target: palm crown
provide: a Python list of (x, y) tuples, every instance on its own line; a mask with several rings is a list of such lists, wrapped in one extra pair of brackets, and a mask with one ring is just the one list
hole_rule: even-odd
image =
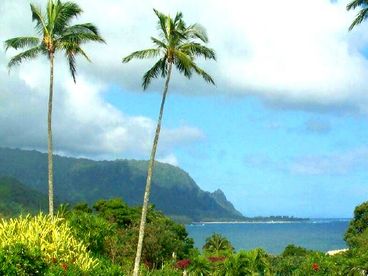
[(351, 30), (356, 26), (363, 22), (363, 21), (367, 19), (368, 15), (368, 1), (366, 0), (354, 0), (347, 5), (347, 10), (355, 9), (359, 7), (362, 9), (359, 11), (351, 25), (350, 24), (349, 30)]
[(67, 57), (71, 74), (75, 82), (76, 68), (75, 57), (79, 54), (90, 60), (81, 47), (83, 43), (90, 41), (104, 42), (95, 26), (90, 23), (70, 25), (72, 19), (76, 17), (82, 13), (82, 9), (76, 4), (72, 2), (65, 2), (63, 3), (59, 0), (55, 1), (49, 0), (45, 14), (43, 14), (39, 8), (31, 3), (32, 20), (36, 22), (36, 29), (40, 37), (17, 37), (5, 41), (5, 45), (6, 49), (12, 48), (17, 49), (28, 47), (29, 49), (13, 57), (8, 64), (9, 69), (25, 60), (34, 58), (40, 54), (51, 55), (58, 51), (63, 51)]
[(160, 76), (167, 77), (169, 64), (174, 64), (176, 68), (188, 78), (192, 77), (193, 71), (203, 77), (205, 81), (214, 84), (214, 82), (210, 75), (208, 74), (194, 62), (195, 57), (200, 56), (204, 57), (206, 59), (216, 59), (215, 54), (213, 49), (208, 48), (200, 43), (201, 42), (208, 43), (208, 38), (206, 32), (200, 25), (196, 24), (188, 26), (185, 23), (182, 18), (183, 16), (181, 12), (177, 13), (174, 19), (161, 13), (154, 9), (154, 11), (158, 18), (158, 27), (160, 31), (160, 38), (150, 37), (155, 47), (153, 48), (133, 52), (133, 53), (123, 59), (123, 62), (128, 62), (135, 58), (140, 59), (160, 57), (150, 70), (147, 71), (143, 77), (143, 81), (142, 85), (145, 90), (148, 87), (152, 79)]
[(232, 252), (235, 250), (234, 249), (230, 241), (225, 237), (220, 234), (218, 234), (214, 233), (213, 235), (207, 238), (203, 248), (206, 252), (210, 254), (214, 254), (218, 256), (221, 254), (228, 252)]

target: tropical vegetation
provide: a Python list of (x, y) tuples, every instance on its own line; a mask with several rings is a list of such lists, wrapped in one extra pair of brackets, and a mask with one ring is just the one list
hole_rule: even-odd
[[(0, 222), (0, 274), (5, 275), (131, 275), (139, 229), (141, 208), (130, 207), (119, 198), (108, 200), (99, 200), (93, 206), (83, 203), (72, 206), (61, 205), (55, 216), (40, 214), (4, 219)], [(243, 250), (235, 251), (230, 241), (225, 237), (215, 233), (208, 237), (202, 251), (195, 248), (183, 225), (178, 224), (150, 206), (147, 217), (147, 226), (142, 255), (142, 262), (140, 269), (142, 275), (269, 275), (368, 275), (368, 231), (361, 229), (360, 224), (368, 215), (368, 201), (356, 207), (355, 216), (350, 225), (346, 235), (348, 241), (354, 238), (354, 243), (349, 246), (349, 250), (331, 256), (325, 253), (310, 250), (291, 244), (279, 255), (270, 254), (259, 248), (247, 251)]]
[[(230, 241), (222, 235), (215, 233), (208, 237), (201, 251), (194, 247), (194, 242), (188, 235), (185, 226), (166, 216), (149, 203), (153, 173), (164, 109), (173, 67), (189, 79), (195, 73), (211, 84), (215, 84), (213, 78), (195, 63), (195, 58), (215, 59), (215, 51), (205, 46), (209, 39), (204, 28), (197, 24), (189, 25), (185, 24), (182, 13), (178, 12), (174, 18), (154, 10), (157, 17), (160, 34), (159, 38), (152, 37), (153, 48), (134, 52), (123, 59), (124, 64), (134, 59), (158, 58), (155, 64), (144, 74), (142, 86), (146, 90), (154, 78), (163, 77), (165, 81), (157, 125), (149, 162), (133, 161), (136, 171), (132, 170), (132, 163), (123, 161), (94, 163), (86, 159), (69, 163), (57, 158), (64, 167), (57, 176), (65, 182), (64, 191), (75, 186), (73, 181), (81, 182), (82, 174), (89, 175), (78, 188), (72, 201), (87, 199), (87, 203), (61, 205), (54, 203), (54, 176), (52, 120), (54, 81), (55, 54), (60, 52), (65, 54), (73, 80), (76, 81), (76, 57), (80, 55), (90, 60), (82, 47), (86, 42), (104, 42), (97, 29), (92, 23), (71, 24), (83, 11), (75, 2), (63, 2), (59, 0), (48, 0), (45, 12), (32, 3), (30, 6), (37, 36), (16, 37), (5, 41), (5, 49), (25, 50), (12, 57), (8, 64), (9, 68), (44, 54), (48, 59), (50, 68), (47, 124), (48, 134), (47, 178), (48, 192), (48, 215), (42, 213), (47, 204), (37, 187), (44, 179), (36, 173), (30, 173), (23, 169), (31, 164), (43, 164), (34, 159), (18, 161), (16, 169), (9, 167), (10, 160), (0, 156), (0, 171), (8, 176), (0, 177), (1, 220), (0, 225), (0, 275), (132, 275), (138, 275), (139, 270), (144, 275), (340, 275), (368, 275), (368, 201), (356, 207), (353, 218), (345, 234), (345, 240), (349, 248), (345, 251), (332, 256), (289, 244), (280, 255), (272, 255), (260, 248), (236, 251)], [(110, 173), (123, 164), (129, 167), (131, 179), (126, 187), (142, 181), (142, 171), (147, 173), (143, 207), (131, 207), (120, 198), (97, 200), (88, 194), (96, 178), (96, 173), (92, 176), (87, 172), (107, 172), (101, 183), (106, 191), (116, 177)], [(197, 192), (194, 201), (206, 202), (225, 218), (230, 214), (233, 218), (242, 217), (218, 190), (212, 195), (201, 191), (183, 171), (173, 171), (160, 164), (172, 178), (181, 178), (183, 186)], [(368, 2), (361, 0), (354, 0), (347, 5), (347, 11), (361, 8), (349, 29), (350, 31), (368, 18)], [(179, 214), (188, 219), (210, 217), (212, 213), (201, 210), (194, 216)], [(25, 187), (14, 176), (26, 180), (31, 179), (30, 187)], [(189, 202), (181, 186), (181, 191), (173, 189), (173, 194), (181, 193), (183, 201)], [(175, 187), (172, 183), (159, 181), (164, 189)], [(60, 205), (55, 216), (54, 205)], [(129, 190), (131, 196), (137, 194), (135, 190)], [(72, 171), (76, 174), (65, 175), (66, 171)], [(111, 194), (103, 194), (107, 198), (111, 198)], [(167, 179), (165, 174), (161, 179)]]
[(53, 94), (54, 92), (54, 60), (56, 52), (63, 52), (67, 59), (70, 71), (75, 83), (76, 80), (76, 56), (80, 55), (89, 60), (89, 58), (81, 46), (85, 43), (90, 41), (101, 42), (105, 41), (100, 37), (97, 27), (90, 23), (71, 25), (72, 20), (79, 16), (83, 11), (75, 2), (62, 2), (59, 0), (48, 0), (47, 6), (44, 12), (34, 4), (30, 5), (32, 16), (32, 20), (36, 22), (35, 29), (39, 36), (28, 36), (12, 38), (5, 41), (6, 50), (12, 48), (16, 50), (26, 48), (26, 50), (11, 58), (8, 64), (9, 68), (18, 65), (27, 60), (35, 58), (40, 55), (44, 55), (48, 58), (50, 67), (49, 93), (48, 106), (48, 117), (47, 121), (48, 131), (48, 185), (49, 207), (49, 214), (53, 216), (54, 208), (54, 194), (53, 171), (53, 148), (52, 125)]

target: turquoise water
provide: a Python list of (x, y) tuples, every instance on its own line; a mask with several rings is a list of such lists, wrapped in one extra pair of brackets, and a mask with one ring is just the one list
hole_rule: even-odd
[(344, 234), (348, 226), (349, 221), (345, 219), (316, 219), (306, 222), (282, 223), (234, 223), (220, 224), (194, 224), (186, 226), (190, 237), (194, 239), (196, 248), (202, 248), (206, 238), (213, 233), (219, 233), (227, 237), (231, 242), (236, 250), (243, 249), (247, 250), (259, 247), (264, 249), (270, 253), (277, 254), (281, 253), (288, 244), (293, 244), (310, 249), (326, 252), (326, 251), (347, 248), (343, 238)]

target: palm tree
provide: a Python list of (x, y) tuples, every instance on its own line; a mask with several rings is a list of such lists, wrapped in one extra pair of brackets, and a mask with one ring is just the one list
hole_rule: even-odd
[(203, 247), (203, 249), (207, 254), (217, 256), (221, 256), (231, 254), (235, 251), (231, 243), (227, 238), (220, 234), (215, 233), (211, 235), (211, 236), (207, 238)]
[(183, 20), (182, 13), (178, 12), (174, 18), (154, 10), (155, 13), (158, 18), (158, 25), (160, 33), (160, 38), (150, 37), (155, 47), (148, 49), (134, 52), (123, 59), (124, 64), (134, 59), (159, 58), (152, 68), (145, 73), (142, 85), (145, 90), (153, 79), (160, 76), (166, 78), (159, 114), (158, 120), (148, 167), (146, 186), (144, 196), (137, 249), (133, 275), (138, 275), (143, 242), (148, 203), (150, 194), (152, 174), (161, 126), (163, 112), (173, 65), (177, 68), (179, 72), (184, 74), (185, 77), (190, 78), (194, 72), (201, 76), (207, 82), (214, 84), (213, 78), (202, 69), (194, 62), (195, 58), (201, 56), (207, 59), (215, 59), (215, 54), (213, 50), (200, 43), (208, 43), (208, 38), (204, 28), (197, 24), (187, 26)]
[(347, 5), (347, 9), (349, 12), (352, 8), (354, 10), (359, 7), (362, 9), (357, 13), (356, 17), (352, 23), (349, 28), (349, 32), (350, 31), (356, 26), (360, 24), (365, 20), (368, 18), (368, 1), (366, 0), (354, 0)]
[(6, 51), (10, 48), (17, 50), (23, 48), (28, 48), (28, 49), (11, 58), (8, 64), (9, 69), (14, 66), (22, 63), (23, 61), (35, 58), (40, 55), (45, 55), (49, 58), (50, 70), (49, 95), (48, 104), (48, 184), (49, 208), (49, 214), (53, 216), (54, 208), (53, 161), (52, 122), (53, 87), (54, 83), (54, 58), (56, 52), (64, 52), (69, 64), (70, 71), (75, 83), (76, 80), (76, 56), (81, 55), (90, 61), (88, 56), (81, 47), (82, 44), (90, 41), (104, 42), (97, 29), (93, 24), (89, 23), (70, 25), (71, 21), (76, 17), (82, 13), (82, 9), (76, 4), (72, 2), (62, 2), (59, 0), (48, 0), (47, 9), (43, 14), (38, 6), (31, 4), (32, 20), (36, 22), (35, 28), (39, 37), (30, 36), (13, 38), (5, 41)]

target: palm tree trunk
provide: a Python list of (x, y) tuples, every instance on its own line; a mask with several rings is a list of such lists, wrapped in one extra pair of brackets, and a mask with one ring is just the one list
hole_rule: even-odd
[(168, 90), (169, 83), (171, 75), (172, 67), (171, 61), (169, 64), (167, 77), (163, 93), (159, 115), (153, 145), (149, 162), (148, 167), (146, 184), (143, 204), (142, 211), (137, 248), (136, 256), (134, 265), (133, 276), (138, 276), (141, 256), (143, 245), (143, 241), (145, 229), (146, 219), (149, 199), (151, 187), (152, 176), (154, 164), (158, 143), (160, 131), (165, 102)]
[(49, 90), (48, 111), (48, 185), (49, 207), (49, 213), (52, 217), (53, 216), (54, 210), (54, 191), (53, 182), (53, 154), (52, 131), (52, 108), (53, 92), (54, 70), (54, 53), (50, 53), (49, 55), (50, 61), (50, 86)]

